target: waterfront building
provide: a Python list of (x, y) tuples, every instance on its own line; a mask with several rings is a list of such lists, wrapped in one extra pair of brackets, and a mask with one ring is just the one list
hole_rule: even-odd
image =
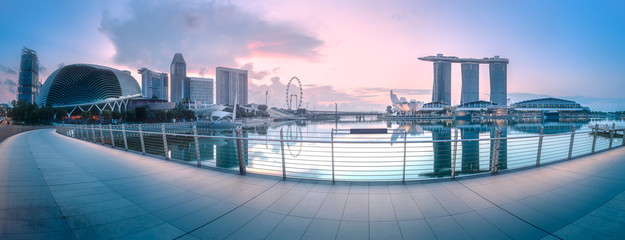
[(170, 78), (171, 82), (170, 87), (170, 97), (172, 102), (179, 102), (183, 99), (189, 97), (190, 87), (189, 80), (186, 76), (186, 63), (181, 53), (176, 53), (171, 63), (170, 68)]
[(437, 61), (433, 63), (434, 69), (434, 76), (433, 87), (432, 102), (443, 102), (447, 104), (451, 104), (451, 62), (443, 61)]
[(463, 62), (461, 65), (462, 82), (461, 91), (461, 100), (460, 104), (478, 101), (479, 99), (479, 64), (467, 62)]
[(214, 104), (213, 97), (214, 80), (210, 78), (204, 78), (190, 77), (190, 101), (196, 105), (202, 106), (206, 105), (210, 105)]
[(490, 102), (502, 106), (507, 106), (507, 69), (508, 59), (495, 56), (492, 58), (460, 58), (453, 56), (444, 56), (442, 53), (435, 56), (419, 57), (419, 60), (434, 62), (434, 78), (432, 102), (441, 102), (451, 104), (451, 63), (461, 63), (462, 71), (462, 81), (461, 104), (479, 100), (479, 64), (489, 64), (490, 80)]
[(101, 113), (102, 110), (108, 108), (112, 111), (116, 110), (121, 112), (122, 107), (126, 107), (130, 99), (141, 98), (141, 89), (137, 81), (130, 74), (130, 72), (92, 64), (72, 64), (59, 68), (49, 76), (43, 85), (37, 100), (37, 104), (41, 106), (46, 105), (54, 107), (64, 107), (68, 108), (68, 117), (77, 109), (84, 111), (90, 110), (93, 111), (97, 110)]
[(34, 50), (23, 47), (22, 52), (18, 84), (17, 93), (17, 101), (23, 101), (29, 103), (35, 103), (39, 93), (40, 85), (39, 78), (38, 59), (37, 54)]
[(138, 73), (142, 75), (142, 96), (146, 98), (153, 98), (163, 100), (169, 100), (169, 92), (168, 83), (169, 81), (167, 73), (154, 72), (146, 68), (138, 69)]
[(244, 105), (248, 103), (248, 75), (247, 70), (243, 70), (223, 67), (216, 67), (216, 103), (223, 105), (235, 105), (235, 98), (237, 98), (236, 102), (240, 105)]

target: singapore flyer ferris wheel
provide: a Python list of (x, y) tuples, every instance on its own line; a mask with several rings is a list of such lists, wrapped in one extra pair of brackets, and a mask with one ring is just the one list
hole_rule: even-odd
[[(289, 81), (287, 85), (286, 94), (286, 105), (288, 110), (291, 110), (293, 106), (296, 110), (301, 108), (303, 96), (303, 90), (302, 85), (300, 79), (294, 76)], [(299, 89), (299, 95), (296, 90), (293, 92), (292, 88), (294, 88), (295, 83), (292, 81), (296, 80), (297, 86)], [(295, 99), (295, 102), (292, 100)]]

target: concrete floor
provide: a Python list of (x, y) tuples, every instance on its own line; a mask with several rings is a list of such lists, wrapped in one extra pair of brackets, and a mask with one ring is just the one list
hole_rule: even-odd
[(115, 149), (62, 136), (51, 130), (37, 130), (13, 136), (0, 144), (0, 239), (107, 239), (116, 238), (139, 239), (311, 239), (593, 239), (624, 239), (625, 229), (625, 147), (592, 156), (530, 170), (464, 180), (423, 183), (332, 183), (323, 181), (283, 180), (272, 177), (245, 176), (204, 169)]

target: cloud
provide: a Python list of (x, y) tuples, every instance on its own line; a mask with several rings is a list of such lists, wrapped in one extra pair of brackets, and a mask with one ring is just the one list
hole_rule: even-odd
[(16, 82), (12, 80), (7, 78), (2, 84), (6, 86), (10, 93), (15, 94), (16, 94), (16, 88), (17, 84)]
[(323, 41), (295, 25), (278, 22), (270, 22), (243, 10), (236, 6), (212, 3), (186, 2), (182, 4), (176, 1), (154, 1), (141, 0), (129, 2), (128, 16), (114, 16), (109, 12), (104, 11), (99, 30), (112, 41), (115, 49), (114, 61), (119, 64), (140, 67), (150, 67), (158, 69), (169, 69), (170, 62), (176, 52), (182, 53), (186, 60), (188, 71), (198, 71), (202, 68), (213, 69), (218, 66), (236, 66), (237, 59), (260, 55), (271, 55), (305, 59), (315, 61), (319, 55), (317, 49), (323, 45)]
[[(358, 95), (344, 90), (336, 89), (330, 85), (310, 84), (304, 84), (302, 106), (311, 110), (334, 110), (334, 103), (339, 103), (339, 109), (347, 109), (359, 111), (383, 111), (387, 105), (376, 103), (373, 98), (378, 97), (380, 94), (362, 94)], [(286, 88), (287, 80), (284, 84), (279, 77), (271, 77), (271, 84), (255, 84), (250, 81), (248, 89), (249, 103), (265, 104), (265, 93), (268, 92), (267, 99), (269, 107), (287, 108)], [(295, 93), (299, 94), (297, 89), (290, 89), (290, 93)], [(363, 91), (362, 88), (356, 91)], [(388, 95), (388, 92), (383, 93)]]
[(266, 76), (270, 74), (270, 72), (266, 70), (259, 71), (255, 71), (254, 68), (254, 66), (252, 62), (249, 62), (239, 68), (248, 71), (248, 77), (251, 79), (261, 80), (265, 78)]
[(11, 79), (7, 78), (4, 81), (0, 80), (0, 103), (7, 103), (16, 98), (16, 93), (17, 83)]
[(1, 72), (12, 75), (17, 74), (16, 70), (14, 68), (8, 67), (1, 65), (0, 66), (0, 72)]

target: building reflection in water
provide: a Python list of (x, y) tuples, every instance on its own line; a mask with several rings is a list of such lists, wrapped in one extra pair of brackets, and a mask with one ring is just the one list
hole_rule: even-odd
[[(479, 162), (480, 158), (479, 153), (480, 141), (464, 141), (460, 143), (462, 147), (461, 160), (461, 168), (462, 172), (479, 172)], [(460, 136), (462, 140), (478, 139), (480, 133), (478, 130), (468, 129), (460, 129)]]

